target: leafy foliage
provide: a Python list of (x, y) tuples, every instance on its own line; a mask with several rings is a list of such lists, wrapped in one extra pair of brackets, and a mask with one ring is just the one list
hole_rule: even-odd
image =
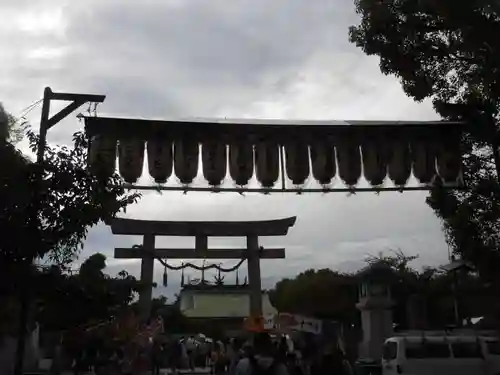
[(7, 141), (12, 144), (16, 144), (22, 140), (28, 128), (28, 122), (23, 118), (19, 119), (15, 118), (12, 114), (6, 112), (1, 103), (0, 104), (0, 139), (3, 141)]
[[(393, 311), (394, 321), (400, 329), (410, 328), (418, 319), (418, 323), (430, 328), (442, 328), (455, 323), (453, 289), (453, 276), (439, 269), (426, 267), (421, 271), (414, 270), (410, 264), (417, 257), (404, 255), (400, 250), (392, 254), (367, 258), (367, 266), (373, 266), (381, 263), (387, 266), (391, 273), (386, 275), (386, 281), (391, 290), (391, 296), (395, 304)], [(277, 283), (274, 289), (270, 291), (271, 302), (279, 311), (306, 315), (320, 318), (337, 320), (344, 323), (353, 324), (359, 327), (359, 315), (356, 305), (358, 298), (358, 285), (362, 282), (365, 272), (353, 274), (344, 274), (328, 269), (308, 270), (291, 279), (284, 279)], [(481, 281), (472, 274), (465, 274), (460, 277), (460, 309), (463, 317), (483, 316), (491, 312), (491, 297), (485, 292)]]
[[(91, 304), (88, 283), (83, 291), (73, 279), (59, 273), (56, 268), (42, 278), (31, 262), (37, 258), (49, 260), (59, 265), (67, 265), (75, 258), (87, 234), (88, 229), (101, 221), (108, 220), (140, 197), (136, 194), (126, 193), (117, 174), (105, 180), (92, 175), (87, 167), (88, 140), (82, 132), (74, 135), (74, 148), (45, 146), (43, 164), (33, 163), (8, 141), (23, 133), (25, 129), (2, 109), (0, 121), (0, 160), (2, 164), (0, 175), (0, 276), (0, 313), (5, 318), (2, 332), (12, 332), (15, 326), (16, 317), (27, 308), (19, 309), (28, 302), (28, 291), (49, 298), (45, 293), (56, 293), (57, 297), (46, 312), (59, 306), (66, 309), (71, 305), (57, 305), (58, 297), (57, 290), (64, 286), (67, 293)], [(59, 325), (83, 318), (87, 305), (82, 302), (72, 315), (47, 313), (46, 318), (59, 319), (53, 323)], [(32, 151), (36, 151), (39, 141), (35, 134), (28, 132), (28, 137)], [(103, 311), (96, 309), (88, 314), (100, 315)], [(106, 295), (107, 300), (110, 304), (114, 297)], [(133, 282), (126, 275), (124, 281)]]
[(96, 253), (91, 256), (81, 265), (78, 273), (74, 274), (63, 272), (58, 266), (53, 266), (37, 274), (35, 278), (37, 282), (35, 286), (37, 290), (37, 319), (44, 330), (55, 331), (64, 330), (108, 319), (112, 316), (116, 316), (130, 305), (133, 299), (143, 286), (136, 278), (130, 275), (126, 271), (122, 271), (114, 278), (104, 273), (106, 257), (102, 254)]
[[(43, 165), (40, 167), (25, 158), (9, 144), (3, 145), (0, 150), (0, 155), (6, 168), (2, 168), (0, 190), (0, 206), (2, 210), (0, 217), (0, 227), (3, 235), (0, 241), (0, 256), (3, 265), (11, 265), (38, 257), (46, 257), (59, 264), (66, 264), (73, 260), (87, 234), (88, 229), (101, 221), (109, 220), (128, 205), (138, 199), (139, 195), (126, 193), (121, 185), (120, 177), (116, 175), (104, 181), (91, 174), (86, 165), (88, 141), (83, 133), (75, 133), (74, 138), (74, 147), (46, 147)], [(38, 143), (38, 137), (30, 132), (28, 136), (32, 150), (35, 151)]]
[(453, 250), (477, 267), (482, 277), (498, 287), (500, 283), (500, 277), (496, 271), (500, 263), (500, 192), (495, 165), (498, 158), (492, 151), (490, 143), (498, 140), (500, 112), (500, 42), (496, 36), (500, 30), (500, 4), (495, 0), (475, 0), (460, 2), (449, 0), (438, 1), (432, 0), (355, 0), (356, 9), (361, 18), (358, 25), (350, 28), (350, 40), (368, 55), (380, 56), (380, 69), (385, 74), (398, 77), (406, 94), (418, 101), (431, 99), (435, 109), (445, 119), (466, 121), (471, 124), (468, 135), (464, 137), (464, 150), (465, 178), (470, 190), (451, 192), (437, 189), (431, 193), (428, 203), (443, 221), (447, 239)]
[(270, 299), (274, 306), (281, 312), (299, 313), (320, 318), (336, 319), (348, 321), (356, 317), (356, 311), (355, 304), (357, 300), (357, 282), (353, 277), (336, 272), (328, 269), (315, 270), (311, 269), (303, 272), (292, 279), (285, 278), (277, 283), (274, 289), (270, 291)]

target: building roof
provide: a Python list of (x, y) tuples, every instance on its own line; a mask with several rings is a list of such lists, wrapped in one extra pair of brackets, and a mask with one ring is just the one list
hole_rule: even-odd
[(442, 269), (447, 272), (450, 272), (460, 270), (473, 270), (473, 266), (465, 261), (461, 260), (453, 260), (453, 261), (446, 265), (442, 266)]

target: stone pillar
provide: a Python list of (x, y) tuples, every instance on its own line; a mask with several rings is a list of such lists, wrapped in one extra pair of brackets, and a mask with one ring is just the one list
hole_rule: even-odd
[(383, 342), (389, 337), (393, 336), (393, 322), (392, 311), (393, 303), (390, 297), (389, 288), (382, 284), (367, 281), (361, 285), (361, 291), (359, 300), (357, 307), (361, 312), (362, 327), (363, 333), (363, 340), (360, 346), (360, 357), (376, 360), (382, 359)]
[(427, 329), (427, 304), (425, 298), (417, 294), (413, 294), (408, 297), (406, 304), (406, 306), (408, 329), (413, 330), (420, 330)]
[(152, 234), (145, 234), (143, 241), (143, 248), (144, 254), (141, 263), (141, 271), (140, 280), (148, 285), (139, 293), (139, 312), (141, 319), (147, 320), (150, 317), (151, 311), (152, 296), (154, 264), (155, 236)]
[(262, 316), (262, 291), (261, 286), (260, 263), (259, 251), (258, 236), (256, 235), (247, 236), (248, 267), (248, 277), (250, 293), (250, 316), (254, 317), (258, 317)]

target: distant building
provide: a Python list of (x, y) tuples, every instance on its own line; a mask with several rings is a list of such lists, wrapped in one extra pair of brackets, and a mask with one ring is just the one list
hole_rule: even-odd
[[(185, 316), (191, 319), (204, 321), (210, 320), (211, 324), (219, 324), (228, 329), (241, 329), (245, 318), (249, 316), (250, 301), (248, 285), (221, 285), (199, 284), (197, 285), (184, 285), (180, 293), (180, 309)], [(277, 310), (271, 305), (268, 294), (263, 291), (262, 296), (263, 315), (276, 314)]]

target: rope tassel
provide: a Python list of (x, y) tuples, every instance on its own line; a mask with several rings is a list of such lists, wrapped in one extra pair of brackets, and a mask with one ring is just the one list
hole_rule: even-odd
[(168, 286), (168, 277), (167, 268), (165, 265), (164, 269), (163, 280), (163, 286), (166, 287)]

